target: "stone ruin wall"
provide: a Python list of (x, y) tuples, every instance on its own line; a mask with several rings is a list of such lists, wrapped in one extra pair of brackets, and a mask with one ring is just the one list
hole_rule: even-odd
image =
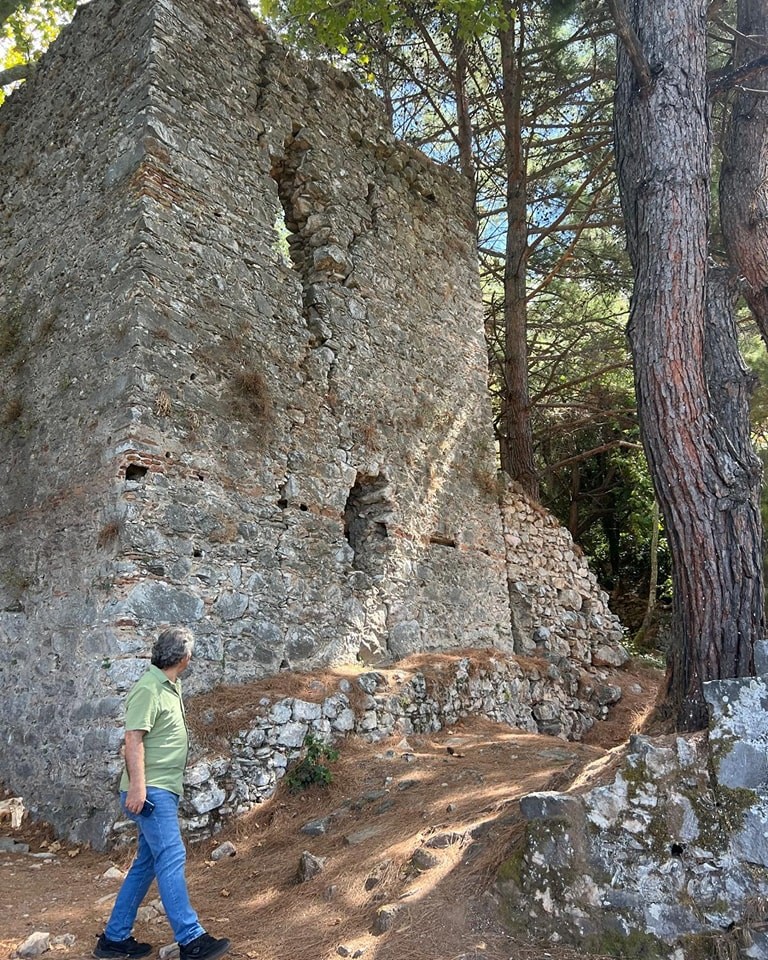
[[(421, 650), (489, 646), (508, 654), (530, 651), (525, 617), (510, 618), (506, 563), (517, 506), (498, 509), (470, 203), (461, 179), (393, 140), (378, 103), (341, 72), (293, 58), (234, 3), (97, 0), (81, 8), (36, 72), (0, 109), (0, 362), (3, 372), (0, 400), (0, 684), (0, 779), (25, 797), (28, 807), (74, 838), (101, 843), (112, 821), (123, 693), (145, 668), (148, 644), (161, 623), (186, 623), (198, 639), (187, 691), (358, 657), (371, 663)], [(619, 637), (618, 624), (572, 623), (572, 600), (549, 584), (544, 592), (558, 641), (538, 651), (583, 658)], [(542, 549), (534, 549), (514, 582), (536, 585)], [(532, 625), (542, 604), (531, 600)]]
[(511, 612), (516, 654), (545, 656), (550, 659), (566, 658), (598, 667), (621, 666), (628, 658), (621, 644), (624, 632), (620, 623), (610, 610), (606, 593), (600, 589), (595, 575), (589, 568), (586, 558), (567, 529), (560, 525), (556, 518), (526, 495), (519, 485), (510, 482), (501, 502), (501, 509), (506, 550)]

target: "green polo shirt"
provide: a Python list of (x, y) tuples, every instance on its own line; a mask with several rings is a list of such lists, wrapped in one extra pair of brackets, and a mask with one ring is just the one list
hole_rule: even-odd
[[(149, 669), (130, 690), (126, 700), (125, 731), (140, 730), (146, 731), (143, 741), (146, 785), (162, 788), (181, 796), (183, 792), (183, 776), (188, 750), (188, 736), (182, 699), (180, 678), (173, 684), (161, 669), (151, 664)], [(129, 786), (129, 777), (126, 769), (121, 777), (120, 790), (127, 790)]]

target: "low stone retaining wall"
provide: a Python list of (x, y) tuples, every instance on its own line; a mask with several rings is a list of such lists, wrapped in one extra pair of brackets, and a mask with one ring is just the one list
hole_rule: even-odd
[[(391, 735), (434, 732), (469, 715), (480, 715), (515, 728), (578, 740), (621, 696), (621, 689), (606, 672), (586, 671), (569, 661), (548, 662), (525, 659), (455, 657), (444, 657), (425, 668), (412, 671), (401, 669), (365, 673), (354, 679), (340, 679), (337, 691), (316, 702), (291, 696), (273, 701), (264, 696), (253, 704), (252, 718), (215, 753), (193, 746), (192, 762), (187, 770), (185, 795), (181, 809), (184, 828), (191, 839), (209, 837), (227, 818), (239, 815), (272, 795), (291, 761), (298, 758), (308, 733), (324, 741), (336, 741), (351, 733), (376, 741)], [(130, 824), (121, 820), (114, 829), (119, 836)]]

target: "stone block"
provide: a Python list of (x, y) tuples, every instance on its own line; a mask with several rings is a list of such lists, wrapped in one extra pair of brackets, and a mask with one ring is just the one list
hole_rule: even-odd
[(560, 793), (546, 791), (525, 795), (520, 800), (520, 809), (524, 817), (529, 820), (538, 820), (570, 818), (583, 816), (583, 804), (579, 798)]

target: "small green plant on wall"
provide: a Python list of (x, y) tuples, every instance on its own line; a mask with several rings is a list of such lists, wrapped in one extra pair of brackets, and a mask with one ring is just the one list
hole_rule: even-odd
[(297, 792), (316, 784), (327, 786), (333, 781), (333, 775), (327, 764), (335, 762), (339, 755), (338, 751), (329, 743), (310, 733), (306, 736), (304, 743), (304, 757), (286, 774), (286, 782), (291, 792)]

